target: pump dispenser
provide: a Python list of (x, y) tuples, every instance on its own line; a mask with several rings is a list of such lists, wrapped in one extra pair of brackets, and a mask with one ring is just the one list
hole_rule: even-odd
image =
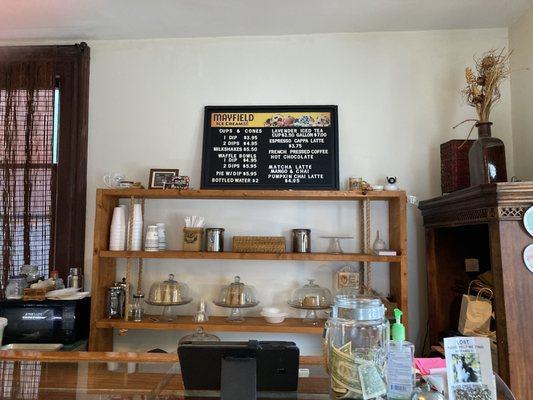
[(403, 313), (399, 308), (394, 309), (395, 322), (391, 327), (391, 333), (392, 339), (389, 344), (389, 351), (387, 363), (388, 385), (387, 398), (397, 400), (411, 399), (415, 386), (415, 380), (416, 378), (413, 365), (414, 357), (414, 345), (406, 340), (405, 328), (401, 321), (401, 317)]
[(401, 342), (405, 341), (405, 327), (401, 322), (401, 317), (403, 313), (400, 309), (396, 308), (394, 311), (395, 323), (392, 324), (391, 328), (391, 332), (392, 340), (394, 341)]

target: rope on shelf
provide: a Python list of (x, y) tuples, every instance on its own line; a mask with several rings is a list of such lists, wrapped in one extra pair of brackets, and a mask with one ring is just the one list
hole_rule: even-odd
[[(361, 246), (361, 247), (364, 254), (370, 254), (371, 223), (370, 203), (370, 199), (365, 199), (361, 201)], [(367, 294), (371, 292), (372, 288), (372, 266), (370, 262), (367, 261), (362, 263), (363, 267), (364, 283), (364, 290)]]
[[(138, 274), (137, 289), (137, 293), (141, 293), (142, 291), (142, 285), (143, 265), (143, 258), (141, 257), (139, 258), (138, 259)], [(144, 218), (145, 206), (145, 200), (143, 197), (141, 200), (141, 206), (143, 218)]]

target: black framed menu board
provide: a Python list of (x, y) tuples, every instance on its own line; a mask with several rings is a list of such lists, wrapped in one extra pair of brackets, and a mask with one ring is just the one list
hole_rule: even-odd
[(209, 106), (205, 108), (201, 188), (206, 189), (296, 189), (339, 190), (337, 106), (328, 106)]

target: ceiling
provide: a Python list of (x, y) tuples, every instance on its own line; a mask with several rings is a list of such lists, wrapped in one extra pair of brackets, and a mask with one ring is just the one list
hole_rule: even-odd
[(27, 39), (63, 39), (68, 40), (87, 39), (125, 39), (263, 35), (412, 30), (488, 28), (508, 26), (533, 4), (533, 0), (1, 0), (0, 5), (0, 40)]

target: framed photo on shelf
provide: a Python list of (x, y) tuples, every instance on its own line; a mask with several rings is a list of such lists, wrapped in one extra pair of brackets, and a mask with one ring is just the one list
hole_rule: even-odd
[(149, 182), (148, 189), (161, 189), (165, 188), (165, 183), (169, 181), (173, 178), (179, 175), (179, 169), (150, 169)]
[(166, 180), (164, 184), (164, 189), (176, 189), (185, 190), (190, 188), (189, 184), (190, 180), (188, 176), (181, 176), (177, 175), (167, 180)]

